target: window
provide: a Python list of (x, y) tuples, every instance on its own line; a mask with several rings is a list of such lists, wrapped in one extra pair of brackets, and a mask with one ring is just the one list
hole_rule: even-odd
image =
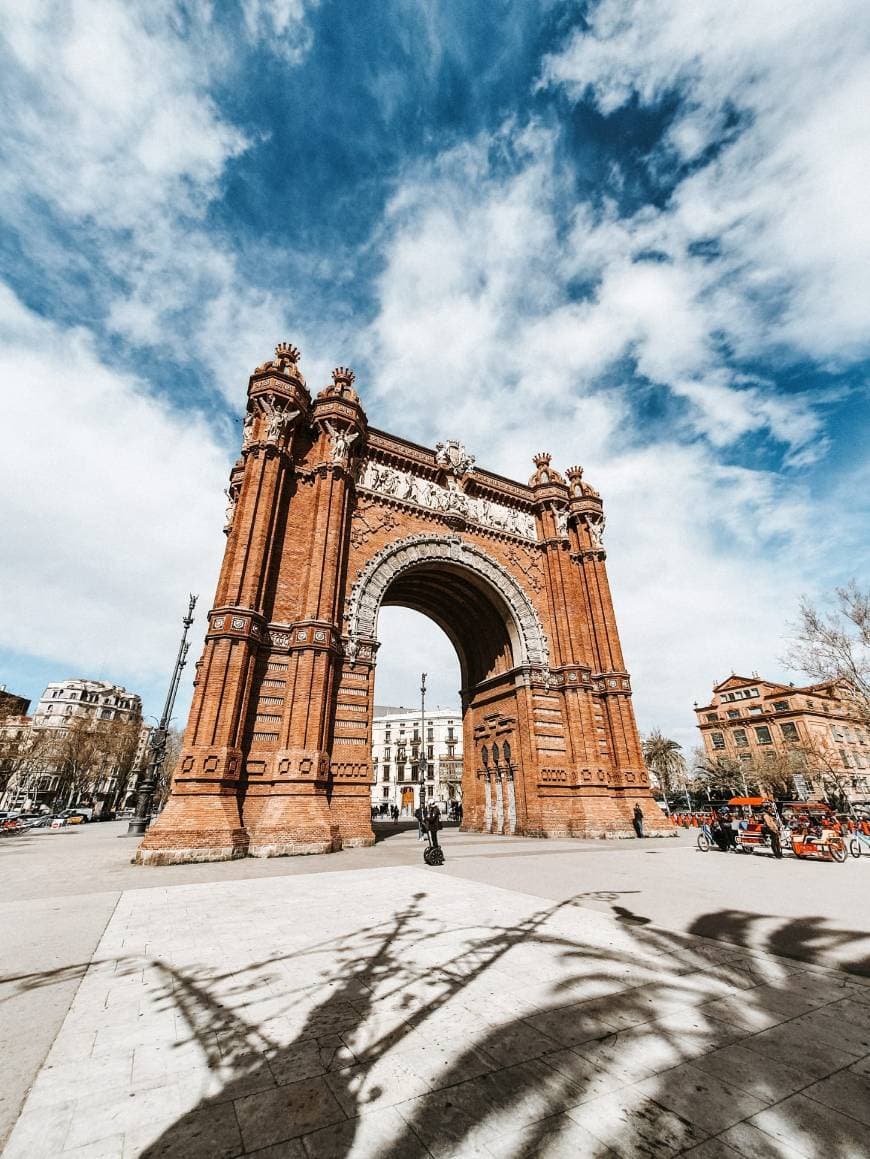
[(714, 749), (725, 749), (725, 739), (723, 733), (719, 732), (711, 732), (711, 738)]
[(431, 798), (432, 797), (434, 796), (434, 786), (429, 785), (427, 791), (427, 796)]
[(385, 761), (389, 761), (391, 758), (391, 751), (390, 747), (384, 747), (383, 758)]
[(427, 746), (427, 759), (432, 760), (434, 755), (433, 746), (431, 744)]
[(842, 762), (843, 766), (847, 768), (851, 767), (851, 761), (849, 756), (847, 752), (843, 749), (838, 749)]
[(390, 768), (389, 764), (384, 764), (382, 771), (382, 777), (383, 781), (388, 781), (390, 777)]
[(434, 780), (434, 765), (427, 765), (427, 780)]
[[(114, 715), (112, 709), (106, 708), (101, 709), (99, 714), (101, 719), (112, 719)], [(72, 711), (69, 708), (68, 711)]]
[(757, 726), (755, 729), (756, 736), (758, 743), (763, 745), (772, 744), (772, 737), (769, 727), (765, 726)]
[(788, 701), (774, 701), (773, 706), (774, 710), (779, 712), (784, 711), (788, 711), (790, 706)]
[(727, 716), (731, 719), (739, 718), (741, 714), (739, 710), (728, 710)]
[(382, 794), (386, 800), (389, 796), (389, 788), (385, 786), (383, 789)]
[(760, 706), (749, 706), (749, 713), (755, 715), (763, 713), (763, 708)]
[(714, 722), (719, 720), (719, 715), (715, 713), (711, 713), (706, 715), (706, 720), (709, 722)]
[(402, 763), (397, 766), (397, 781), (405, 781), (405, 767)]
[(796, 724), (789, 722), (785, 722), (780, 727), (784, 740), (797, 741), (799, 738), (798, 732)]
[(747, 735), (745, 729), (735, 729), (732, 734), (736, 747), (748, 747), (748, 742)]
[(61, 694), (60, 690), (56, 690), (52, 692), (52, 698), (54, 699), (58, 698), (62, 695)]

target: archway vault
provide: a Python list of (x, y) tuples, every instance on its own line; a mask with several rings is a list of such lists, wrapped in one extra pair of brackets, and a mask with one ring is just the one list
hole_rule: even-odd
[[(385, 600), (416, 607), (440, 623), (457, 644), (462, 659), (465, 632), (460, 634), (457, 627), (467, 618), (462, 601), (475, 602), (472, 593), (476, 587), (482, 593), (477, 608), (469, 607), (468, 611), (500, 612), (503, 625), (510, 638), (512, 659), (526, 671), (546, 672), (549, 665), (547, 640), (534, 605), (511, 571), (480, 546), (455, 534), (442, 535), (421, 533), (398, 539), (377, 551), (360, 571), (350, 590), (347, 613), (349, 652), (356, 655), (361, 641), (375, 639), (378, 609)], [(450, 584), (450, 577), (458, 577), (458, 583)]]
[(181, 755), (167, 806), (146, 836), (136, 858), (146, 863), (315, 852), (370, 842), (371, 728), (379, 608), (392, 603), (414, 607), (442, 626), (457, 648), (463, 673), (465, 829), (537, 836), (627, 832), (634, 803), (642, 803), (651, 829), (663, 823), (649, 793), (606, 576), (601, 498), (573, 467), (563, 479), (544, 454), (535, 457), (536, 471), (526, 486), (483, 470), (456, 440), (429, 449), (369, 428), (349, 370), (338, 367), (331, 383), (312, 400), (294, 347), (284, 343), (250, 378), (241, 454), (230, 476), (226, 550)]

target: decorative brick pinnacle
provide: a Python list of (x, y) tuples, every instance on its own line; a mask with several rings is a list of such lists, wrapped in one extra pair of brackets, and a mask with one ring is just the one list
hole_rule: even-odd
[(334, 369), (332, 373), (333, 382), (337, 390), (346, 389), (350, 389), (356, 377), (354, 371), (348, 367), (340, 366)]
[(551, 454), (546, 452), (540, 452), (534, 456), (533, 461), (536, 467), (539, 469), (549, 466), (552, 458)]
[(298, 362), (300, 357), (300, 350), (292, 344), (285, 342), (280, 342), (275, 349), (275, 358), (276, 362), (289, 362), (295, 366)]

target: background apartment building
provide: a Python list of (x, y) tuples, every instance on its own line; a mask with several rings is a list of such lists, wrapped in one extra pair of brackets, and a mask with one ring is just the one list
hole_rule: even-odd
[[(434, 708), (425, 712), (425, 739), (419, 711), (376, 705), (373, 722), (373, 743), (372, 752), (373, 782), (371, 791), (373, 808), (397, 806), (403, 816), (411, 816), (421, 803), (437, 803), (444, 814), (451, 801), (461, 801), (462, 755), (462, 717), (458, 709)], [(421, 759), (426, 767), (421, 770)]]
[(48, 684), (31, 717), (6, 718), (2, 739), (8, 759), (17, 759), (17, 767), (5, 784), (4, 808), (32, 808), (59, 803), (88, 804), (109, 809), (122, 804), (128, 782), (146, 758), (148, 730), (142, 724), (141, 697), (109, 682), (73, 679)]
[(835, 681), (799, 687), (762, 680), (756, 674), (751, 677), (732, 676), (715, 686), (710, 703), (694, 709), (708, 759), (722, 758), (743, 769), (747, 780), (752, 780), (756, 771), (784, 760), (797, 778), (796, 789), (820, 796), (830, 795), (833, 785), (854, 804), (870, 802), (870, 721), (865, 719), (849, 685)]

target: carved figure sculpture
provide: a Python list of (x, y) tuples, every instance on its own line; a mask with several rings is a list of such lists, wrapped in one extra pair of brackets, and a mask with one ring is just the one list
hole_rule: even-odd
[(455, 478), (460, 480), (472, 471), (475, 460), (475, 457), (467, 452), (464, 444), (457, 440), (447, 440), (436, 443), (435, 452), (435, 464), (448, 471)]
[(334, 426), (327, 420), (324, 424), (330, 438), (330, 452), (332, 464), (346, 464), (349, 458), (351, 445), (359, 436), (359, 431), (350, 434), (348, 430), (342, 430)]
[(255, 423), (255, 416), (251, 413), (247, 413), (243, 422), (243, 427), (242, 450), (246, 449), (252, 442)]

